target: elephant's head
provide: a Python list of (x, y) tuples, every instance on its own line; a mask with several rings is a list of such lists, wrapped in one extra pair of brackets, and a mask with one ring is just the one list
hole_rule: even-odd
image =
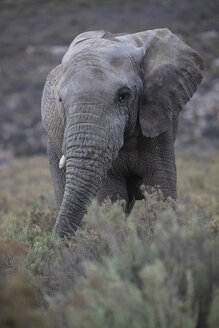
[(153, 138), (165, 131), (172, 128), (172, 121), (178, 114), (185, 103), (190, 99), (201, 79), (202, 61), (198, 54), (167, 29), (158, 29), (134, 34), (115, 35), (101, 31), (83, 33), (76, 38), (63, 58), (62, 63), (63, 74), (57, 89), (59, 99), (64, 113), (65, 129), (63, 145), (63, 154), (66, 159), (66, 184), (63, 200), (56, 223), (56, 230), (62, 235), (76, 231), (91, 199), (95, 196), (107, 171), (112, 165), (123, 145), (124, 138), (139, 129), (143, 136)]

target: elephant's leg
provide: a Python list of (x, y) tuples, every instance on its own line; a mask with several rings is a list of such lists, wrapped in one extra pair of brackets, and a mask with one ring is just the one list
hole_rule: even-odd
[(48, 138), (47, 153), (48, 155), (50, 168), (52, 180), (55, 196), (56, 206), (60, 207), (63, 198), (65, 185), (65, 169), (60, 169), (59, 166), (59, 160), (60, 160), (57, 155), (53, 145), (51, 141)]
[(99, 203), (102, 203), (105, 199), (110, 198), (111, 202), (115, 202), (119, 200), (125, 200), (124, 209), (127, 215), (128, 214), (130, 213), (130, 207), (132, 208), (134, 204), (133, 203), (133, 198), (131, 201), (129, 198), (126, 181), (125, 178), (119, 177), (114, 176), (111, 172), (109, 172), (106, 179), (104, 180), (100, 189), (98, 192), (97, 197)]
[(141, 187), (143, 183), (143, 178), (133, 174), (130, 174), (126, 181), (127, 181), (127, 188), (129, 200), (129, 206), (127, 209), (127, 214), (131, 214), (130, 213), (134, 205), (136, 200), (140, 200), (143, 199), (143, 194), (141, 190)]

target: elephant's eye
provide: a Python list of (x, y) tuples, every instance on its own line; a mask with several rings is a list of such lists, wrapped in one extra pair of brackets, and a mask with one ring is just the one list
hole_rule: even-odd
[(62, 102), (62, 100), (60, 96), (59, 98), (59, 102)]
[(118, 99), (120, 103), (124, 104), (130, 97), (131, 93), (129, 88), (127, 87), (123, 87), (125, 88), (120, 89), (118, 93)]

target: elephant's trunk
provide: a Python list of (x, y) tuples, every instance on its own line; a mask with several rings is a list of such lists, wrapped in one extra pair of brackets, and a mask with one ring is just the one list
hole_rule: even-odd
[[(70, 111), (67, 123), (65, 152), (66, 160), (66, 182), (64, 196), (57, 219), (55, 229), (61, 236), (74, 234), (80, 223), (92, 198), (95, 196), (107, 171), (111, 164), (114, 157), (118, 155), (119, 143), (110, 139), (112, 135), (109, 127), (112, 126), (109, 122), (100, 122), (100, 117), (92, 112), (91, 108), (85, 112), (81, 109), (78, 110), (74, 108)], [(114, 133), (114, 139), (116, 134)]]

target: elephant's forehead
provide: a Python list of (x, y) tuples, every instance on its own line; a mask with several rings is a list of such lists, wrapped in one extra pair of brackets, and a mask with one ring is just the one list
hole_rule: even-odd
[(110, 89), (113, 93), (114, 89), (116, 89), (128, 84), (135, 79), (135, 75), (130, 70), (130, 74), (127, 74), (127, 70), (123, 69), (117, 67), (113, 66), (109, 63), (102, 65), (96, 63), (96, 61), (92, 62), (92, 58), (89, 58), (89, 61), (84, 65), (81, 64), (81, 62), (72, 64), (70, 68), (66, 70), (60, 82), (59, 86), (62, 91), (63, 97), (76, 93), (76, 94), (91, 93), (93, 94), (102, 92), (107, 93)]
[(135, 64), (131, 54), (127, 49), (127, 47), (119, 42), (112, 41), (101, 39), (91, 43), (90, 40), (82, 42), (72, 48), (68, 56), (64, 58), (62, 64), (64, 73), (59, 85), (59, 89), (63, 99), (71, 95), (76, 94), (83, 94), (87, 93), (94, 94), (107, 94), (110, 89), (112, 93), (119, 88), (123, 87), (125, 85), (131, 86), (136, 83), (137, 75), (134, 67)]
[(119, 66), (125, 63), (129, 63), (133, 60), (130, 52), (128, 48), (122, 43), (104, 39), (96, 39), (94, 40), (86, 40), (76, 45), (70, 46), (69, 49), (63, 58), (62, 63), (64, 71), (69, 68), (70, 65), (74, 65), (81, 64), (85, 65), (93, 64), (97, 63), (100, 67), (102, 64), (105, 68), (108, 65)]
[[(95, 83), (98, 87), (98, 83), (113, 84), (119, 83), (122, 80), (124, 84), (134, 73), (134, 63), (130, 54), (123, 45), (116, 42), (108, 42), (101, 43), (97, 42), (99, 46), (89, 43), (90, 46), (77, 47), (76, 45), (70, 56), (67, 61), (64, 61), (63, 68), (64, 73), (63, 80), (66, 83), (74, 79), (74, 86), (83, 82), (83, 88), (86, 84)], [(86, 43), (85, 41), (80, 43)]]

